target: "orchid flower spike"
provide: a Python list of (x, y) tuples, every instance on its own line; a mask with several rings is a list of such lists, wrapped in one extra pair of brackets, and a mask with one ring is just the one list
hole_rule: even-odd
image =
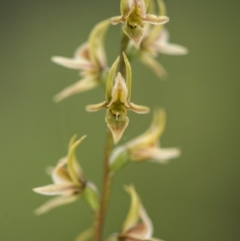
[(136, 47), (138, 47), (140, 43), (144, 33), (143, 26), (144, 28), (144, 23), (148, 23), (152, 24), (157, 25), (163, 24), (169, 21), (169, 18), (165, 16), (157, 16), (152, 14), (148, 14), (146, 13), (147, 11), (149, 0), (121, 0), (120, 8), (121, 14), (121, 16), (112, 17), (111, 20), (112, 24), (115, 25), (119, 23), (124, 23), (123, 30), (126, 35), (131, 39), (132, 39)]
[(133, 162), (148, 161), (160, 163), (165, 164), (171, 159), (178, 157), (180, 154), (180, 150), (177, 148), (161, 148), (159, 142), (159, 138), (162, 134), (164, 130), (166, 120), (165, 111), (161, 109), (154, 110), (154, 115), (152, 123), (148, 130), (146, 132), (121, 146), (119, 146), (112, 151), (109, 162), (111, 172), (114, 174), (124, 166), (129, 160)]
[(105, 35), (110, 23), (110, 18), (99, 23), (94, 27), (89, 36), (88, 41), (84, 43), (78, 47), (74, 54), (74, 58), (68, 58), (56, 56), (52, 57), (52, 61), (57, 64), (61, 65), (68, 68), (80, 70), (80, 76), (82, 76), (82, 79), (58, 93), (54, 98), (55, 101), (58, 102), (66, 98), (75, 94), (89, 90), (97, 86), (102, 80), (106, 74), (106, 72), (108, 69), (104, 47), (104, 41)]
[(76, 201), (82, 193), (86, 198), (92, 208), (97, 208), (98, 199), (96, 194), (97, 192), (95, 187), (92, 183), (85, 180), (82, 169), (77, 161), (75, 153), (76, 149), (86, 136), (81, 137), (79, 140), (76, 140), (76, 136), (72, 136), (74, 137), (70, 141), (69, 146), (68, 153), (67, 157), (60, 159), (56, 166), (53, 170), (51, 174), (53, 184), (48, 185), (40, 187), (34, 188), (33, 191), (40, 194), (52, 196), (58, 195), (58, 197), (52, 199), (41, 206), (34, 211), (38, 215), (45, 213), (56, 207), (70, 203)]
[[(139, 52), (139, 57), (140, 61), (154, 71), (159, 78), (164, 78), (167, 74), (165, 70), (161, 64), (155, 59), (159, 54), (176, 55), (184, 55), (188, 53), (188, 49), (180, 45), (176, 44), (169, 43), (169, 33), (166, 29), (164, 25), (154, 26), (147, 25), (146, 30), (140, 45)], [(159, 16), (166, 15), (166, 8), (163, 0), (157, 0), (157, 3), (158, 11)], [(153, 5), (153, 0), (150, 0), (151, 5)], [(157, 10), (154, 11), (157, 12)]]
[[(115, 239), (116, 240), (131, 241), (129, 240), (140, 241), (153, 241), (160, 240), (152, 237), (153, 233), (153, 226), (151, 221), (138, 195), (133, 186), (128, 186), (124, 189), (127, 191), (131, 198), (131, 202), (129, 211), (124, 223), (122, 229), (120, 233), (114, 235)], [(111, 238), (111, 240), (114, 240), (114, 238)]]
[(132, 73), (130, 64), (124, 52), (123, 56), (126, 67), (126, 82), (120, 73), (117, 74), (114, 85), (113, 84), (113, 80), (115, 76), (116, 69), (119, 62), (119, 56), (113, 64), (109, 72), (106, 85), (106, 100), (98, 104), (86, 106), (86, 110), (90, 112), (98, 111), (103, 108), (107, 108), (107, 112), (105, 120), (109, 128), (112, 133), (115, 144), (121, 139), (123, 133), (127, 126), (129, 122), (127, 115), (127, 110), (131, 110), (135, 112), (140, 114), (144, 114), (149, 112), (149, 108), (145, 106), (136, 105), (130, 101), (131, 95)]

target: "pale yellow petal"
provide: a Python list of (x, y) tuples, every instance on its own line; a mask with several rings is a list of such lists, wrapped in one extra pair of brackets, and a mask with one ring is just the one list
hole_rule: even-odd
[(112, 17), (111, 19), (111, 23), (112, 25), (116, 25), (120, 23), (124, 23), (124, 20), (122, 16), (115, 16), (117, 17)]
[(35, 210), (34, 212), (36, 215), (40, 215), (45, 213), (57, 207), (71, 203), (77, 200), (79, 196), (77, 195), (72, 195), (70, 196), (62, 196), (56, 197), (52, 199), (51, 199)]
[(65, 157), (61, 159), (60, 159), (57, 165), (56, 166), (52, 171), (51, 176), (54, 183), (57, 184), (68, 182), (71, 182), (71, 179), (67, 170), (64, 166), (65, 166), (67, 162), (67, 158)]
[(110, 103), (106, 106), (108, 107), (110, 106), (115, 102), (120, 101), (122, 103), (127, 107), (129, 107), (128, 100), (127, 102), (128, 93), (128, 89), (126, 85), (126, 83), (122, 76), (120, 72), (119, 72), (116, 78), (115, 77), (115, 82), (113, 88), (112, 87), (111, 99)]
[(131, 110), (137, 113), (141, 114), (145, 114), (149, 112), (150, 111), (149, 107), (145, 106), (137, 105), (131, 102), (129, 104), (130, 108), (128, 109)]
[(124, 222), (121, 234), (122, 235), (126, 234), (129, 230), (130, 229), (136, 225), (138, 221), (139, 217), (140, 205), (141, 204), (140, 201), (138, 194), (136, 192), (134, 187), (132, 186), (129, 186), (125, 187), (126, 192), (127, 191), (131, 198), (131, 202), (129, 211), (127, 217)]
[(106, 107), (108, 103), (105, 101), (103, 102), (102, 102), (98, 104), (88, 105), (86, 106), (86, 110), (89, 112), (94, 112)]
[(98, 81), (96, 79), (90, 78), (85, 78), (81, 80), (66, 88), (56, 95), (54, 96), (54, 100), (55, 102), (59, 102), (71, 96), (82, 92), (87, 91), (97, 86), (98, 85)]
[(171, 159), (172, 159), (176, 158), (180, 156), (181, 152), (179, 148), (153, 148), (145, 151), (145, 155), (152, 159), (152, 160), (150, 161), (164, 164), (166, 163)]
[(84, 140), (86, 136), (87, 135), (83, 136), (77, 141), (72, 145), (68, 153), (67, 162), (68, 171), (73, 183), (77, 184), (75, 185), (80, 185), (81, 188), (83, 184), (81, 182), (81, 176), (79, 176), (78, 170), (75, 169), (76, 167), (75, 161), (76, 163), (75, 153), (76, 149), (83, 140)]
[(143, 18), (143, 22), (146, 23), (154, 24), (155, 25), (164, 24), (168, 22), (169, 20), (169, 18), (165, 16), (158, 16), (151, 14), (147, 14), (145, 18)]
[(164, 44), (158, 45), (158, 52), (162, 54), (173, 55), (184, 55), (188, 53), (188, 49), (185, 47), (177, 44), (173, 44), (167, 43), (168, 44)]
[[(78, 161), (77, 160), (76, 154), (74, 151), (73, 156), (73, 161), (74, 169), (76, 173), (77, 176), (79, 177), (83, 177), (83, 172), (81, 167)], [(77, 137), (76, 133), (70, 140), (69, 143), (68, 148), (68, 152), (72, 151), (71, 150), (72, 145), (73, 146), (76, 141)]]
[(33, 191), (40, 194), (45, 195), (51, 196), (56, 195), (66, 195), (79, 191), (79, 186), (72, 184), (74, 183), (68, 182), (70, 183), (52, 184), (40, 187), (34, 188)]
[(150, 239), (152, 237), (153, 231), (153, 227), (152, 222), (147, 213), (144, 207), (142, 206), (144, 205), (141, 205), (140, 210), (140, 214), (141, 220), (144, 226), (144, 231), (141, 233), (141, 237), (144, 239)]
[(67, 58), (59, 56), (55, 56), (51, 58), (52, 62), (53, 62), (62, 66), (65, 67), (73, 69), (79, 69), (77, 70), (86, 69), (91, 69), (93, 67), (91, 63), (82, 59)]
[(169, 40), (169, 34), (167, 30), (165, 28), (161, 33), (161, 34), (158, 41), (156, 43), (156, 47), (158, 51), (159, 52), (163, 54), (172, 55), (184, 55), (188, 53), (188, 52), (187, 48), (177, 44), (173, 44), (168, 42)]

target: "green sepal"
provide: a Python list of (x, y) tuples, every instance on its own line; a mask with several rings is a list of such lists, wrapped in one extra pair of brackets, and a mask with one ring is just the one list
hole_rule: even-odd
[(83, 192), (83, 196), (85, 200), (89, 206), (94, 212), (98, 210), (99, 208), (99, 200), (98, 193), (95, 187), (92, 183), (87, 183), (86, 187), (85, 187)]
[[(81, 171), (80, 165), (77, 162), (75, 153), (76, 149), (83, 140), (85, 139), (86, 135), (82, 137), (77, 141), (75, 141), (76, 137), (77, 136), (73, 136), (71, 140), (70, 140), (68, 156), (67, 157), (67, 161), (68, 171), (72, 181), (76, 184), (81, 186), (82, 184), (79, 179), (79, 173), (77, 172)], [(71, 148), (70, 146), (71, 144)]]
[(123, 32), (131, 39), (132, 39), (136, 47), (139, 47), (139, 45), (142, 39), (143, 35), (143, 28), (139, 25), (136, 23), (134, 27), (133, 24), (134, 23), (129, 22), (123, 26)]
[(112, 134), (115, 145), (120, 140), (129, 122), (129, 118), (122, 112), (118, 112), (121, 113), (119, 116), (114, 115), (111, 111), (108, 111), (107, 115), (105, 118), (105, 120)]
[(109, 162), (110, 168), (110, 172), (111, 174), (115, 174), (124, 167), (127, 163), (129, 159), (128, 154), (128, 152), (125, 147), (119, 147), (115, 149), (114, 149), (111, 155)]
[(125, 53), (123, 51), (123, 55), (126, 68), (126, 85), (128, 90), (128, 94), (127, 101), (130, 101), (131, 97), (131, 93), (132, 79), (132, 75), (131, 66), (129, 61)]
[(111, 67), (109, 72), (108, 75), (106, 83), (106, 100), (108, 101), (112, 100), (111, 99), (113, 84), (113, 80), (115, 76), (116, 69), (120, 59), (119, 55)]

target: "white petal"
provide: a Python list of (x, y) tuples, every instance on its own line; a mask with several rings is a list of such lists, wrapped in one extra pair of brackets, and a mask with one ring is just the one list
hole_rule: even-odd
[(94, 112), (106, 107), (107, 103), (106, 101), (96, 104), (90, 105), (88, 105), (85, 107), (88, 112)]
[(71, 193), (73, 193), (79, 191), (79, 187), (78, 186), (73, 184), (74, 183), (64, 183), (60, 184), (52, 184), (41, 187), (34, 188), (33, 191), (40, 194), (52, 196), (53, 195), (67, 195)]
[(169, 32), (165, 29), (162, 31), (157, 43), (156, 42), (156, 46), (159, 52), (163, 54), (174, 55), (184, 55), (188, 53), (188, 51), (186, 47), (181, 46), (177, 44), (173, 44), (169, 43)]
[(163, 54), (172, 55), (186, 55), (188, 53), (188, 49), (185, 47), (175, 44), (164, 44), (166, 45), (162, 45), (158, 47), (159, 52)]
[(153, 231), (153, 227), (152, 222), (149, 217), (146, 211), (143, 206), (144, 205), (141, 205), (140, 210), (140, 216), (145, 227), (145, 234), (141, 237), (145, 239), (150, 239), (152, 237)]
[(143, 18), (143, 22), (146, 23), (148, 23), (156, 25), (164, 24), (168, 22), (169, 20), (169, 18), (165, 16), (158, 16), (151, 14), (147, 14), (145, 18)]
[(85, 78), (81, 80), (66, 88), (56, 95), (54, 96), (54, 100), (55, 102), (59, 102), (66, 98), (75, 94), (90, 90), (91, 89), (97, 86), (98, 84), (97, 80), (96, 80), (92, 78)]
[(55, 56), (50, 59), (55, 63), (68, 68), (74, 69), (78, 69), (80, 70), (85, 69), (89, 69), (93, 68), (92, 64), (89, 63), (89, 62), (82, 59), (78, 59), (68, 58), (57, 56)]
[(36, 215), (40, 215), (49, 211), (56, 207), (68, 204), (73, 202), (76, 201), (79, 196), (75, 195), (75, 196), (70, 195), (72, 196), (62, 196), (51, 199), (35, 210), (34, 212)]
[(111, 20), (112, 25), (116, 25), (120, 23), (123, 23), (124, 21), (122, 16), (115, 16), (117, 17), (112, 17)]
[(149, 157), (153, 159), (152, 162), (156, 162), (165, 164), (169, 160), (178, 157), (181, 153), (180, 149), (176, 148), (153, 148), (148, 150)]
[(129, 110), (133, 111), (139, 114), (145, 114), (149, 112), (150, 111), (149, 107), (145, 106), (137, 105), (131, 102), (129, 104)]

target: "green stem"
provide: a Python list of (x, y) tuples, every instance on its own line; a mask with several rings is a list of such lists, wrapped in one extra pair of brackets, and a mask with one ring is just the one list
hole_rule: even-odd
[(126, 69), (123, 57), (122, 52), (126, 51), (129, 41), (129, 37), (125, 34), (123, 33), (122, 39), (121, 42), (120, 59), (119, 67), (119, 71), (122, 75), (124, 79), (126, 76)]
[(107, 208), (109, 197), (110, 190), (112, 178), (109, 172), (109, 158), (113, 144), (112, 134), (111, 133), (109, 129), (108, 128), (107, 133), (104, 158), (103, 175), (102, 190), (100, 202), (100, 207), (98, 212), (96, 215), (95, 226), (94, 241), (100, 241), (102, 237), (103, 230), (104, 224)]

